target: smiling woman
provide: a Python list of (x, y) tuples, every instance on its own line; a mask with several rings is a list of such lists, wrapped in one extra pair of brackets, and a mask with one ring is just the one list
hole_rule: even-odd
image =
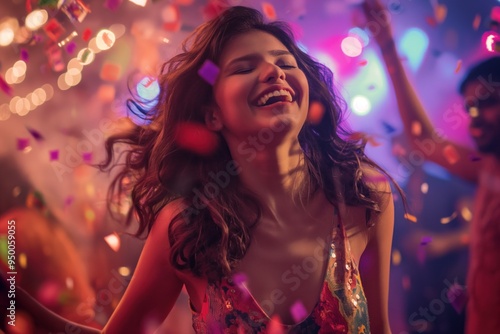
[[(139, 221), (138, 236), (146, 232), (147, 240), (133, 277), (123, 298), (103, 331), (107, 333), (142, 332), (152, 324), (160, 323), (170, 311), (183, 286), (188, 290), (193, 316), (193, 327), (197, 333), (369, 333), (390, 333), (387, 310), (388, 276), (393, 223), (393, 206), (390, 188), (382, 170), (364, 154), (364, 143), (349, 139), (350, 133), (342, 125), (342, 102), (335, 92), (332, 72), (298, 48), (287, 25), (279, 22), (266, 23), (258, 10), (238, 6), (229, 8), (218, 17), (196, 29), (183, 45), (183, 52), (166, 63), (159, 78), (160, 94), (153, 110), (145, 110), (146, 124), (110, 138), (107, 143), (108, 159), (102, 167), (113, 165), (113, 146), (118, 143), (129, 144), (125, 164), (114, 182), (111, 194), (131, 192), (134, 205), (129, 216), (137, 215)], [(191, 150), (177, 142), (179, 129), (198, 129), (189, 134), (219, 144), (207, 151)], [(218, 76), (209, 84), (198, 73), (207, 60), (218, 66)], [(322, 105), (323, 117), (314, 116), (314, 123), (307, 118), (312, 102)], [(364, 266), (358, 267), (362, 254), (367, 260)]]

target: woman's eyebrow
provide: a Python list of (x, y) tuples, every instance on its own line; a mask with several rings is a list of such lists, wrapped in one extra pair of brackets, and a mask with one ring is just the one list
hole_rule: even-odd
[[(226, 66), (229, 66), (235, 63), (242, 61), (247, 61), (261, 58), (261, 54), (257, 53), (252, 53), (234, 59), (229, 62)], [(284, 55), (292, 55), (292, 53), (287, 50), (271, 50), (267, 52), (267, 53), (272, 56), (276, 57)]]

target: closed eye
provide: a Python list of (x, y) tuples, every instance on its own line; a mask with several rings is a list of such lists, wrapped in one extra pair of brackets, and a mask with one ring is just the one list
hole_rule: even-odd
[(290, 69), (297, 68), (297, 67), (293, 65), (289, 65), (285, 64), (283, 65), (277, 65), (281, 68), (286, 69)]
[(242, 68), (244, 69), (239, 69), (234, 72), (234, 74), (242, 74), (249, 73), (254, 69), (252, 68)]

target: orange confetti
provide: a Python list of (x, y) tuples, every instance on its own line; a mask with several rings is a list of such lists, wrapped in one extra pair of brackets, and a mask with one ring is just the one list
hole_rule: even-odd
[(445, 157), (448, 162), (449, 163), (453, 165), (459, 161), (460, 157), (458, 152), (454, 146), (450, 144), (449, 144), (445, 146), (443, 150), (443, 153)]
[(447, 224), (456, 218), (458, 214), (457, 214), (456, 210), (452, 215), (448, 217), (444, 217), (440, 219), (441, 224)]
[(265, 2), (263, 2), (262, 5), (263, 12), (266, 17), (270, 20), (276, 20), (277, 18), (276, 12), (272, 4)]
[(280, 319), (278, 315), (274, 315), (271, 319), (267, 332), (269, 334), (283, 334), (285, 333), (283, 328), (280, 322)]
[(438, 4), (434, 9), (435, 18), (437, 23), (442, 23), (445, 19), (447, 15), (447, 8), (445, 5), (441, 4)]
[(402, 256), (400, 251), (396, 249), (394, 249), (392, 253), (392, 264), (395, 266), (397, 266), (401, 264)]
[(100, 72), (100, 76), (101, 80), (107, 81), (111, 82), (118, 81), (121, 75), (121, 68), (119, 65), (112, 63), (107, 62), (103, 64), (103, 65)]
[(481, 16), (478, 14), (477, 13), (473, 21), (473, 26), (474, 30), (478, 30), (479, 27), (481, 23)]
[(325, 109), (323, 105), (318, 101), (314, 101), (310, 103), (309, 111), (307, 117), (308, 121), (312, 123), (313, 124), (319, 124), (321, 121), (323, 117)]
[(178, 145), (182, 148), (193, 152), (200, 155), (209, 155), (213, 153), (216, 149), (218, 145), (218, 136), (213, 132), (209, 130), (202, 124), (196, 123), (186, 122), (178, 125), (176, 133), (176, 141)]
[(455, 73), (458, 73), (460, 70), (462, 66), (462, 60), (458, 60), (455, 70)]
[(405, 213), (404, 216), (404, 218), (414, 223), (417, 223), (417, 217), (408, 213)]
[(421, 123), (417, 121), (413, 121), (411, 125), (411, 134), (415, 136), (420, 136), (422, 133), (422, 125)]

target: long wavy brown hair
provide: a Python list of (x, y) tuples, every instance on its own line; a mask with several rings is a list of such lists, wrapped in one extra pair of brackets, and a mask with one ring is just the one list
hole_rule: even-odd
[(365, 155), (363, 141), (350, 139), (350, 132), (344, 127), (343, 118), (344, 103), (335, 90), (332, 71), (313, 59), (296, 45), (290, 28), (283, 22), (265, 22), (260, 12), (250, 8), (235, 6), (227, 9), (216, 18), (198, 27), (182, 44), (182, 52), (164, 63), (158, 79), (161, 88), (157, 104), (150, 110), (142, 110), (140, 102), (129, 100), (130, 109), (142, 111), (149, 124), (134, 126), (133, 130), (110, 137), (106, 143), (107, 159), (101, 166), (104, 170), (114, 163), (113, 149), (116, 144), (126, 144), (125, 161), (110, 188), (110, 198), (116, 198), (117, 194), (130, 192), (133, 205), (128, 215), (127, 222), (136, 214), (139, 221), (138, 236), (148, 234), (162, 207), (175, 200), (182, 199), (186, 208), (171, 221), (169, 228), (169, 238), (171, 245), (171, 260), (174, 267), (180, 270), (188, 270), (196, 275), (214, 279), (230, 274), (239, 260), (243, 258), (250, 244), (252, 228), (259, 222), (261, 211), (257, 198), (243, 186), (236, 175), (212, 196), (204, 195), (205, 185), (214, 182), (213, 176), (225, 170), (232, 160), (230, 152), (222, 137), (218, 134), (220, 144), (212, 155), (200, 155), (180, 147), (175, 139), (178, 125), (184, 122), (205, 123), (205, 110), (213, 101), (213, 87), (200, 77), (198, 71), (207, 59), (217, 64), (227, 42), (236, 36), (254, 30), (264, 31), (274, 36), (295, 56), (299, 67), (305, 74), (308, 80), (310, 100), (319, 102), (326, 109), (319, 123), (306, 122), (299, 134), (298, 139), (303, 152), (307, 173), (307, 182), (313, 190), (322, 190), (331, 203), (365, 207), (367, 224), (372, 216), (380, 212), (378, 196), (363, 177), (362, 164), (384, 171)]

